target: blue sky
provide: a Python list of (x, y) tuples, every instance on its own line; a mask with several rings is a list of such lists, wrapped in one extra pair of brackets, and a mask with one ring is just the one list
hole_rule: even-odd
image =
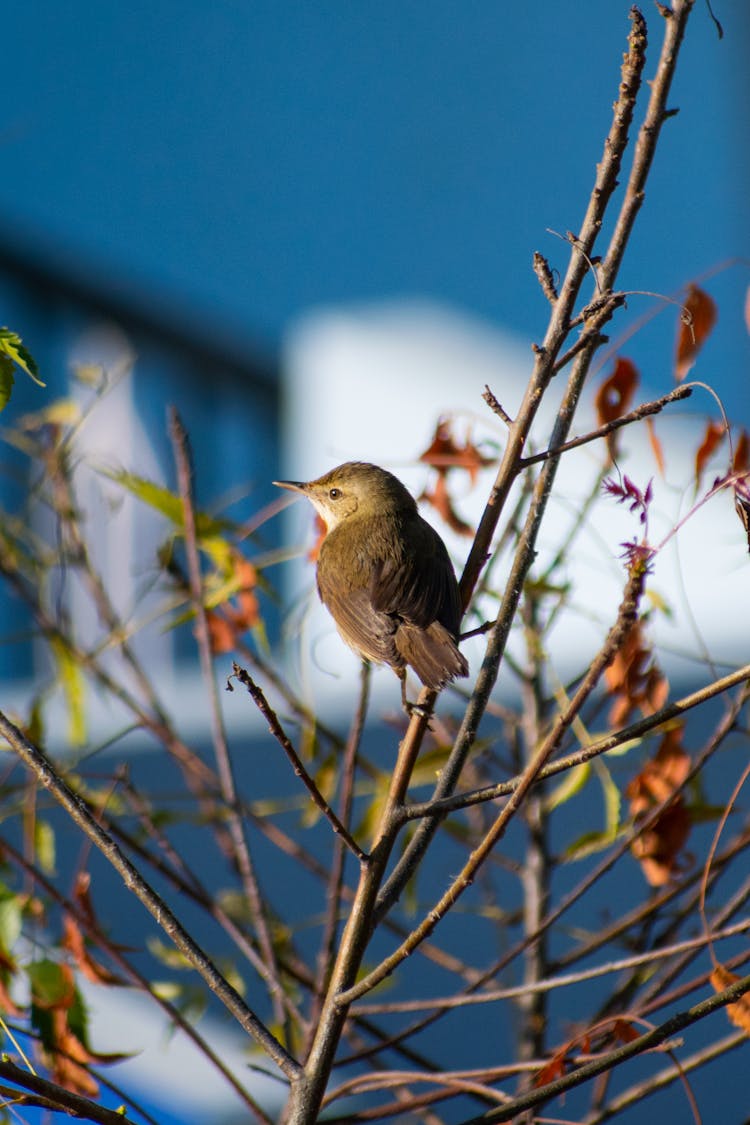
[[(535, 248), (563, 268), (566, 249), (546, 228), (564, 232), (578, 225), (611, 112), (628, 25), (628, 2), (505, 4), (272, 2), (93, 3), (76, 0), (64, 6), (43, 1), (6, 10), (1, 133), (5, 173), (0, 181), (0, 230), (37, 251), (179, 319), (204, 321), (215, 332), (274, 352), (289, 322), (311, 307), (406, 295), (436, 297), (531, 337), (542, 334), (547, 310), (529, 266)], [(681, 114), (668, 124), (645, 207), (621, 279), (625, 287), (667, 293), (726, 258), (748, 254), (748, 82), (743, 72), (750, 17), (742, 0), (716, 5), (727, 35), (720, 42), (703, 2), (696, 4), (672, 101)], [(726, 330), (715, 345), (714, 370), (728, 394), (745, 340), (739, 317), (748, 270), (734, 269), (713, 284)], [(657, 56), (661, 18), (650, 4), (644, 8), (651, 27), (650, 70)], [(646, 298), (631, 299), (632, 316), (645, 310)]]

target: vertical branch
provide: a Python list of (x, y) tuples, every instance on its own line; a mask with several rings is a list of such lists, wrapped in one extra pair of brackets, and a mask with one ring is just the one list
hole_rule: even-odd
[[(343, 840), (336, 836), (333, 861), (326, 891), (327, 907), (326, 923), (319, 953), (316, 977), (317, 985), (313, 999), (311, 1018), (311, 1028), (316, 1026), (324, 995), (329, 983), (335, 959), (335, 942), (340, 915), (345, 857), (346, 853)], [(371, 674), (371, 663), (362, 660), (360, 695), (341, 763), (341, 784), (338, 816), (344, 826), (350, 829), (357, 755), (364, 727), (368, 708)]]
[(232, 764), (226, 737), (214, 672), (209, 632), (203, 598), (203, 588), (195, 519), (193, 481), (186, 433), (176, 410), (173, 406), (169, 413), (169, 427), (177, 471), (179, 492), (182, 502), (186, 549), (191, 597), (196, 617), (196, 631), (202, 673), (208, 694), (214, 749), (222, 795), (227, 807), (228, 825), (235, 859), (253, 921), (266, 970), (266, 980), (272, 1000), (275, 1020), (280, 1024), (286, 1018), (281, 979), (260, 890), (241, 818)]
[(236, 991), (226, 980), (161, 898), (146, 881), (92, 814), (84, 802), (70, 789), (41, 750), (34, 746), (4, 714), (0, 711), (0, 734), (24, 763), (117, 872), (126, 886), (142, 903), (164, 931), (246, 1032), (253, 1037), (290, 1080), (294, 1079), (299, 1071), (298, 1065)]
[(370, 854), (361, 864), (359, 882), (344, 930), (317, 1028), (303, 1072), (293, 1083), (285, 1121), (287, 1125), (306, 1125), (316, 1121), (338, 1045), (348, 1015), (348, 1004), (341, 1001), (341, 994), (353, 986), (374, 925), (374, 909), (376, 898), (400, 825), (400, 814), (428, 721), (428, 707), (434, 703), (435, 693), (425, 690), (420, 695), (420, 709), (414, 712), (400, 749)]
[[(522, 810), (527, 832), (527, 840), (521, 864), (521, 876), (523, 905), (524, 963), (523, 983), (529, 988), (517, 1001), (523, 1017), (519, 1028), (518, 1061), (523, 1062), (545, 1057), (547, 994), (533, 987), (548, 974), (547, 931), (540, 926), (545, 914), (549, 889), (550, 863), (546, 817), (544, 806), (545, 786), (541, 781), (529, 792)], [(522, 683), (522, 729), (526, 767), (531, 763), (536, 748), (541, 742), (544, 713), (540, 633), (537, 598), (531, 592), (525, 600), (523, 612), (528, 656), (528, 671)]]
[[(570, 318), (611, 196), (614, 191), (627, 144), (645, 60), (646, 28), (642, 15), (634, 7), (628, 53), (624, 56), (619, 94), (593, 190), (579, 235), (571, 240), (575, 248), (542, 346), (538, 348), (535, 368), (518, 415), (509, 432), (508, 444), (461, 580), (463, 603), (468, 604), (489, 548), (501, 510), (517, 472), (523, 447), (539, 404), (553, 374), (556, 358), (569, 331)], [(490, 630), (484, 660), (452, 751), (433, 794), (437, 800), (453, 793), (496, 680), (526, 576), (535, 558), (537, 537), (556, 475), (559, 455), (546, 460), (535, 484), (526, 522), (523, 528), (495, 626)], [(598, 278), (607, 304), (620, 265), (623, 249), (642, 199), (644, 185), (666, 113), (666, 101), (693, 0), (677, 0), (666, 22), (660, 61), (653, 82), (646, 117), (640, 130), (633, 165), (617, 228)], [(567, 438), (592, 356), (602, 339), (597, 330), (577, 355), (548, 447), (557, 450)], [(384, 886), (378, 902), (379, 915), (391, 908), (438, 827), (439, 817), (424, 819)]]

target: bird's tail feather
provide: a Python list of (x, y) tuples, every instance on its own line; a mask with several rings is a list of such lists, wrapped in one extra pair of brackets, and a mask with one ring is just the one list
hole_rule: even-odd
[(433, 622), (426, 630), (406, 623), (400, 625), (395, 636), (396, 647), (406, 664), (412, 667), (424, 685), (432, 690), (439, 690), (455, 678), (468, 675), (468, 663), (459, 650), (453, 635), (439, 622)]

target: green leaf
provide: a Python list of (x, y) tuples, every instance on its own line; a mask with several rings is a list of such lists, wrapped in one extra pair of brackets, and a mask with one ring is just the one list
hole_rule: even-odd
[(565, 803), (580, 792), (584, 787), (590, 776), (591, 768), (590, 763), (586, 762), (568, 770), (564, 778), (550, 793), (545, 802), (545, 811), (548, 813)]
[(57, 1005), (70, 994), (70, 981), (63, 974), (61, 966), (57, 963), (49, 959), (41, 959), (28, 965), (26, 970), (32, 988), (33, 998), (36, 1003), (46, 1008)]
[(181, 498), (161, 485), (126, 471), (113, 471), (105, 469), (99, 469), (101, 474), (124, 488), (134, 496), (163, 515), (173, 523), (181, 527), (183, 520), (183, 510)]
[(44, 873), (51, 876), (55, 874), (56, 851), (54, 830), (48, 821), (37, 819), (34, 828), (34, 846), (37, 862)]
[(621, 806), (621, 794), (609, 771), (601, 760), (597, 759), (594, 764), (596, 771), (604, 792), (605, 816), (605, 832), (609, 837), (610, 842), (614, 841), (619, 830)]
[(21, 338), (6, 327), (1, 327), (0, 332), (0, 354), (5, 356), (29, 375), (35, 383), (41, 387), (45, 386), (44, 382), (40, 379), (37, 365), (32, 355), (23, 345)]
[[(183, 529), (183, 506), (181, 497), (163, 486), (135, 474), (122, 470), (111, 470), (104, 468), (98, 468), (99, 473), (124, 488), (134, 496), (163, 515), (179, 528)], [(218, 544), (211, 542), (211, 537), (219, 537), (224, 533), (236, 528), (232, 521), (213, 518), (204, 513), (196, 512), (196, 532), (204, 547), (207, 542), (210, 548), (223, 556), (223, 548), (220, 552)]]
[(189, 970), (191, 966), (184, 955), (175, 947), (163, 942), (159, 938), (151, 937), (147, 939), (147, 946), (151, 954), (163, 965), (171, 969), (182, 970)]
[(58, 679), (63, 691), (68, 709), (69, 727), (68, 736), (74, 746), (84, 745), (86, 738), (86, 726), (84, 704), (84, 687), (85, 683), (82, 671), (76, 658), (59, 638), (51, 638), (50, 647), (57, 665)]
[(5, 888), (0, 894), (0, 949), (9, 956), (20, 935), (22, 922), (22, 910), (19, 897)]
[(580, 860), (607, 849), (613, 842), (611, 834), (607, 831), (591, 831), (583, 834), (565, 849), (563, 853), (565, 860)]
[(0, 412), (4, 409), (10, 399), (15, 380), (14, 379), (12, 362), (4, 355), (0, 355)]

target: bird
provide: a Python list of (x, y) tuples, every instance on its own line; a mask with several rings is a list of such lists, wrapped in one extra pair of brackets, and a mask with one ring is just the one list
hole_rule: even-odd
[(402, 703), (409, 714), (416, 708), (406, 698), (406, 669), (411, 668), (426, 687), (436, 692), (455, 679), (469, 675), (468, 662), (458, 647), (462, 610), (458, 584), (448, 551), (438, 532), (419, 513), (415, 499), (396, 476), (372, 463), (353, 461), (339, 465), (313, 481), (273, 481), (278, 486), (307, 497), (327, 528), (317, 559), (317, 586), (319, 597), (330, 613), (344, 642), (365, 661), (389, 665), (401, 680)]

